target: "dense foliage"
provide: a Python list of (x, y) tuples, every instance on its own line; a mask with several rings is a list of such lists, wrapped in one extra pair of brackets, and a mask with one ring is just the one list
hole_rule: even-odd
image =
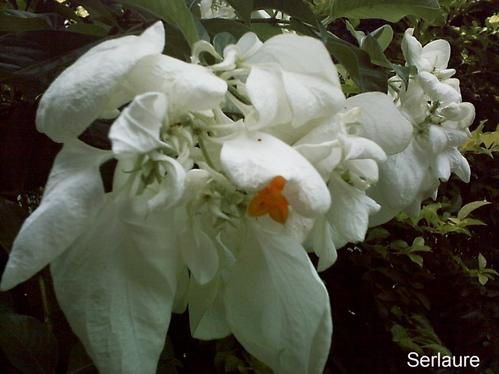
[[(230, 1), (241, 21), (217, 18), (200, 19), (198, 2), (138, 0), (116, 1), (95, 0), (81, 1), (11, 1), (0, 4), (0, 247), (0, 265), (5, 265), (14, 238), (25, 217), (37, 206), (52, 163), (59, 146), (35, 130), (34, 120), (39, 97), (58, 74), (86, 50), (106, 38), (139, 33), (158, 18), (164, 19), (167, 33), (166, 53), (185, 60), (190, 56), (190, 47), (199, 37), (210, 38), (218, 50), (247, 31), (254, 31), (263, 41), (278, 33), (283, 28), (322, 38), (334, 60), (342, 65), (343, 90), (348, 94), (375, 90), (386, 91), (386, 78), (394, 72), (404, 75), (403, 57), (399, 47), (406, 27), (416, 27), (415, 35), (423, 44), (438, 38), (449, 40), (452, 46), (451, 66), (456, 68), (464, 101), (473, 102), (477, 111), (472, 137), (462, 148), (472, 168), (471, 182), (467, 185), (454, 178), (440, 187), (437, 201), (427, 200), (417, 218), (400, 215), (385, 225), (370, 230), (364, 243), (345, 247), (339, 251), (337, 264), (320, 274), (333, 298), (334, 337), (326, 372), (403, 372), (406, 368), (406, 352), (478, 355), (481, 359), (480, 372), (491, 373), (499, 371), (499, 281), (494, 270), (499, 268), (498, 236), (499, 206), (499, 167), (493, 157), (499, 146), (497, 102), (498, 17), (489, 1), (446, 0), (438, 3), (431, 1), (248, 1)], [(31, 280), (0, 296), (0, 366), (12, 372), (33, 373), (95, 372), (83, 348), (71, 331), (55, 299), (48, 270), (44, 270)], [(187, 316), (174, 314), (158, 372), (267, 372), (267, 368), (243, 350), (233, 338), (204, 342), (190, 338)], [(108, 148), (107, 123), (98, 123), (82, 135), (83, 140), (100, 148)], [(254, 9), (275, 9), (288, 14), (290, 18), (272, 17), (249, 21)], [(104, 181), (112, 174), (112, 165), (105, 164), (101, 169)], [(388, 22), (393, 30), (369, 34)], [(362, 7), (367, 3), (376, 4), (368, 12)], [(369, 36), (359, 45), (362, 35)]]

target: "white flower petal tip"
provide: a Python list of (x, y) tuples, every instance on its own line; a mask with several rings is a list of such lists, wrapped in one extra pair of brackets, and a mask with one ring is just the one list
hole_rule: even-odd
[(451, 47), (448, 41), (442, 39), (438, 39), (431, 42), (425, 45), (422, 50), (422, 58), (426, 60), (431, 69), (431, 70), (435, 70), (442, 71), (446, 69), (450, 58), (451, 52)]
[(277, 176), (281, 176), (287, 180), (284, 193), (290, 204), (298, 213), (307, 217), (313, 217), (326, 212), (329, 208), (331, 201), (328, 189), (322, 178), (312, 165), (299, 153), (291, 147), (273, 136), (259, 132), (253, 133), (244, 133), (237, 137), (224, 143), (221, 153), (221, 161), (223, 169), (227, 175), (239, 188), (253, 192), (261, 189)]
[(245, 349), (267, 365), (277, 374), (322, 374), (329, 352), (332, 333), (331, 311), (327, 291), (312, 265), (303, 247), (289, 238), (255, 230), (248, 237), (226, 285), (225, 296), (225, 304), (227, 320), (232, 332)]
[(360, 122), (362, 126), (362, 130), (359, 135), (363, 136), (373, 141), (377, 144), (389, 155), (401, 152), (402, 150), (406, 148), (412, 138), (413, 128), (410, 122), (402, 115), (388, 95), (377, 92), (370, 92), (356, 95), (347, 99), (346, 104), (347, 108), (352, 109), (358, 106), (361, 110), (361, 115)]
[[(62, 72), (45, 92), (39, 104), (36, 121), (38, 130), (46, 134), (53, 140), (57, 142), (64, 142), (77, 137), (96, 119), (110, 110), (123, 104), (133, 97), (117, 91), (120, 84), (133, 67), (145, 56), (162, 53), (164, 45), (164, 29), (161, 22), (157, 22), (139, 36), (127, 36), (107, 41), (96, 46), (83, 55), (72, 65)], [(108, 102), (117, 100), (116, 96), (128, 96), (114, 108), (108, 108)]]
[(402, 41), (402, 51), (408, 65), (417, 67), (418, 72), (430, 72), (443, 75), (448, 77), (452, 76), (455, 71), (447, 68), (451, 52), (450, 44), (445, 40), (440, 39), (432, 41), (423, 47), (419, 41), (413, 36), (414, 30), (413, 28), (408, 28), (405, 32)]
[(68, 250), (51, 264), (51, 270), (58, 301), (73, 330), (80, 339), (100, 373), (133, 373), (154, 374), (165, 340), (177, 286), (177, 271), (179, 267), (179, 257), (173, 239), (174, 235), (173, 222), (161, 216), (152, 215), (145, 221), (143, 217), (136, 217), (125, 200), (118, 205), (111, 199), (104, 207), (91, 226)]
[(65, 145), (56, 158), (40, 205), (25, 221), (13, 244), (8, 263), (2, 276), (1, 289), (7, 290), (28, 279), (47, 265), (67, 249), (79, 235), (83, 233), (101, 207), (104, 197), (104, 190), (99, 172), (99, 167), (103, 162), (112, 157), (111, 152), (93, 148), (79, 141), (75, 141)]
[(317, 219), (311, 231), (310, 232), (306, 242), (306, 246), (311, 248), (315, 253), (319, 259), (317, 267), (317, 271), (321, 272), (326, 270), (336, 262), (337, 258), (337, 252), (333, 237), (334, 233), (332, 228), (325, 216), (322, 216)]

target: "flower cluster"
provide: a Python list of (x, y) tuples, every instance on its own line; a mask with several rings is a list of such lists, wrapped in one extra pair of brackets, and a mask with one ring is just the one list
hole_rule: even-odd
[[(335, 66), (321, 41), (293, 34), (278, 35), (262, 43), (253, 32), (245, 34), (236, 44), (226, 46), (221, 56), (209, 42), (199, 42), (194, 46), (191, 64), (162, 54), (165, 34), (161, 23), (156, 23), (139, 36), (128, 36), (104, 42), (88, 51), (53, 82), (40, 101), (36, 127), (64, 146), (55, 161), (40, 206), (25, 222), (14, 244), (1, 286), (9, 290), (50, 263), (57, 298), (73, 329), (102, 373), (154, 373), (168, 328), (171, 313), (188, 309), (192, 336), (209, 340), (233, 334), (244, 348), (278, 373), (321, 373), (328, 356), (332, 332), (330, 304), (327, 290), (316, 272), (327, 269), (336, 261), (336, 250), (347, 243), (363, 241), (368, 226), (388, 220), (400, 211), (419, 207), (421, 199), (434, 194), (440, 180), (446, 180), (453, 170), (463, 179), (469, 179), (469, 166), (456, 148), (464, 140), (473, 117), (473, 105), (461, 102), (458, 85), (447, 66), (449, 46), (440, 40), (423, 47), (406, 31), (403, 48), (408, 63), (419, 70), (406, 87), (400, 77), (391, 78), (391, 93), (368, 92), (345, 99)], [(79, 137), (97, 118), (112, 120), (109, 132), (110, 149), (99, 149), (82, 142)], [(111, 192), (105, 192), (99, 169), (108, 160), (117, 160)], [(314, 252), (319, 259), (316, 271), (307, 252)]]

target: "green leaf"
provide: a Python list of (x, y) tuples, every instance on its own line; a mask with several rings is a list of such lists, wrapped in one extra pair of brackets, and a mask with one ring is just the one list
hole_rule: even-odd
[(24, 374), (50, 374), (54, 373), (57, 362), (57, 341), (46, 325), (45, 325), (33, 317), (10, 313), (2, 313), (0, 316), (0, 347), (11, 364)]
[(409, 253), (408, 256), (410, 260), (414, 263), (415, 263), (421, 267), (423, 267), (423, 260), (422, 256), (415, 254)]
[[(417, 68), (414, 66), (404, 66), (396, 64), (392, 64), (392, 68), (395, 72), (402, 80), (404, 84), (405, 87), (407, 87), (409, 82), (410, 77), (416, 75), (417, 73)], [(436, 210), (435, 213), (436, 215)]]
[(200, 39), (196, 25), (195, 19), (186, 4), (184, 0), (120, 0), (123, 4), (128, 5), (147, 12), (157, 17), (174, 26), (178, 27), (189, 44), (191, 46)]
[(7, 10), (0, 12), (0, 32), (19, 32), (39, 30), (47, 30), (56, 28), (58, 23), (54, 18), (58, 15), (52, 14), (38, 14), (22, 11)]
[(396, 22), (405, 16), (410, 15), (419, 16), (428, 19), (434, 19), (440, 15), (439, 11), (440, 9), (438, 0), (336, 0), (333, 2), (332, 13), (334, 18), (343, 17), (365, 19), (370, 19), (375, 18), (384, 19), (391, 22)]
[(230, 34), (231, 34), (238, 39), (247, 32), (251, 29), (246, 25), (233, 20), (214, 18), (212, 19), (207, 19), (201, 20), (202, 23), (209, 35), (213, 38), (218, 34), (224, 33), (230, 30)]
[(0, 79), (10, 82), (22, 82), (23, 88), (33, 90), (36, 96), (42, 92), (62, 70), (66, 66), (71, 63), (88, 49), (96, 40), (95, 36), (81, 34), (64, 31), (45, 30), (47, 31), (34, 31), (4, 35), (0, 36)]
[(282, 34), (282, 31), (280, 27), (274, 25), (262, 23), (252, 23), (250, 26), (250, 30), (256, 34), (262, 41), (265, 41), (270, 38), (276, 35)]
[(461, 221), (460, 221), (459, 225), (463, 227), (469, 226), (480, 225), (488, 225), (482, 221), (478, 219), (468, 218), (466, 218)]
[(69, 25), (67, 29), (69, 31), (81, 34), (89, 35), (98, 37), (102, 37), (106, 36), (111, 28), (110, 26), (86, 23), (75, 23)]
[(463, 206), (459, 211), (457, 215), (458, 219), (462, 220), (467, 217), (470, 213), (479, 208), (486, 205), (490, 204), (490, 202), (484, 201), (474, 201)]
[(235, 10), (238, 15), (244, 22), (249, 23), (251, 18), (251, 13), (253, 10), (254, 5), (254, 1), (252, 0), (227, 0), (227, 1)]
[(483, 286), (485, 286), (489, 279), (488, 277), (484, 275), (479, 273), (478, 275), (478, 279), (479, 283)]
[(357, 42), (359, 46), (362, 42), (363, 37), (364, 38), (366, 34), (362, 31), (355, 30), (354, 26), (351, 24), (349, 20), (346, 20), (345, 22), (347, 30), (351, 33), (351, 34), (357, 41)]
[(327, 48), (331, 54), (340, 64), (344, 66), (357, 86), (364, 92), (373, 91), (377, 91), (386, 92), (387, 88), (387, 72), (372, 65), (369, 55), (361, 49), (343, 40), (328, 32), (323, 34)]
[(485, 257), (480, 253), (479, 252), (478, 259), (478, 263), (479, 269), (485, 269), (487, 265), (487, 261)]
[(293, 17), (301, 20), (312, 25), (317, 24), (317, 19), (311, 9), (308, 2), (301, 0), (254, 0), (254, 9), (275, 9), (283, 12)]
[(371, 36), (376, 39), (382, 51), (385, 51), (392, 41), (393, 39), (393, 30), (391, 26), (387, 24), (382, 26), (370, 33)]
[(391, 68), (392, 66), (391, 62), (387, 59), (383, 52), (383, 50), (376, 39), (370, 34), (362, 38), (361, 49), (367, 52), (369, 56), (372, 63), (381, 66), (388, 68)]

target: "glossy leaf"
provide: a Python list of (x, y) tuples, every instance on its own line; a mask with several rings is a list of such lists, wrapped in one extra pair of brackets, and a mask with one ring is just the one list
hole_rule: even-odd
[(38, 14), (25, 11), (11, 10), (8, 10), (0, 12), (0, 32), (18, 32), (38, 30), (56, 29), (63, 26), (63, 19), (56, 14), (44, 14), (42, 13)]
[(0, 346), (10, 363), (24, 374), (50, 374), (54, 372), (57, 361), (57, 343), (55, 338), (47, 326), (36, 319), (30, 316), (8, 313), (2, 313), (0, 316)]
[(343, 17), (365, 19), (370, 19), (375, 18), (384, 19), (391, 22), (395, 22), (408, 15), (418, 16), (430, 19), (436, 18), (439, 14), (440, 7), (437, 0), (334, 0), (331, 14), (336, 18)]
[(281, 11), (293, 17), (301, 20), (307, 23), (312, 24), (316, 24), (317, 20), (310, 7), (308, 2), (301, 0), (254, 0), (254, 9), (273, 9)]
[(484, 201), (474, 201), (463, 206), (458, 213), (456, 217), (460, 220), (466, 219), (465, 218), (475, 210), (483, 206), (490, 204), (490, 202)]
[(163, 20), (172, 25), (176, 26), (180, 30), (187, 41), (192, 46), (199, 38), (199, 36), (195, 20), (191, 12), (187, 6), (184, 0), (170, 0), (166, 1), (162, 0), (123, 0), (122, 3), (147, 12)]
[(343, 40), (328, 32), (323, 34), (325, 40), (326, 46), (333, 57), (346, 68), (353, 81), (365, 92), (370, 91), (379, 91), (386, 92), (387, 73), (383, 70), (375, 67), (371, 62), (369, 55), (361, 49)]
[(253, 11), (254, 4), (254, 0), (229, 0), (227, 1), (235, 10), (238, 15), (244, 22), (249, 23), (250, 21), (251, 16), (251, 12)]

